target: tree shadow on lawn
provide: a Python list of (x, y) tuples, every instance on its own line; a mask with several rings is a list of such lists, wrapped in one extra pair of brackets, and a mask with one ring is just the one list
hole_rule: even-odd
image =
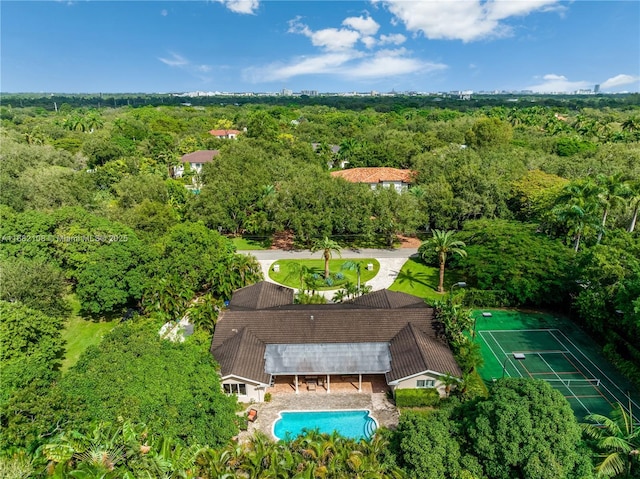
[(425, 287), (434, 291), (437, 291), (437, 288), (432, 285), (429, 281), (429, 274), (422, 272), (413, 272), (409, 267), (405, 270), (401, 270), (398, 274), (396, 280), (401, 285), (407, 284), (414, 289), (416, 283), (425, 286)]

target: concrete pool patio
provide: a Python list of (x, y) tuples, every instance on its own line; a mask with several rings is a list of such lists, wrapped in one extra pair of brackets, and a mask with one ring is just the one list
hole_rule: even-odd
[(253, 422), (249, 422), (247, 431), (241, 431), (238, 437), (239, 442), (248, 441), (258, 430), (268, 437), (275, 441), (272, 431), (273, 425), (278, 418), (281, 411), (317, 410), (339, 410), (368, 409), (380, 427), (395, 428), (398, 424), (399, 414), (397, 409), (388, 399), (386, 393), (332, 393), (330, 394), (307, 394), (303, 395), (289, 394), (275, 394), (270, 402), (259, 403), (248, 405), (245, 412), (252, 408), (258, 411), (257, 419)]

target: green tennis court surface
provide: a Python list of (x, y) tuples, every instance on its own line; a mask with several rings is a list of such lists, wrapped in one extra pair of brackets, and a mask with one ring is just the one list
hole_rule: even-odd
[(479, 372), (486, 382), (505, 377), (520, 377), (544, 380), (565, 396), (580, 419), (591, 413), (609, 415), (614, 404), (618, 402), (627, 407), (631, 395), (634, 410), (640, 408), (637, 393), (629, 382), (622, 376), (601, 356), (598, 346), (575, 325), (566, 319), (542, 313), (529, 313), (518, 311), (484, 311), (474, 311), (476, 340), (480, 343), (485, 365)]

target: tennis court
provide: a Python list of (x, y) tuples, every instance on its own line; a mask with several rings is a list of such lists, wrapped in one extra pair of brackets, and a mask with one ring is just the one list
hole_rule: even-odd
[[(568, 321), (537, 313), (533, 316), (519, 312), (498, 311), (490, 313), (484, 312), (480, 325), (477, 329), (477, 339), (480, 343), (485, 361), (485, 365), (481, 371), (483, 378), (490, 381), (504, 377), (520, 377), (538, 379), (547, 381), (569, 401), (576, 415), (580, 418), (592, 413), (609, 415), (614, 404), (618, 402), (626, 406), (629, 402), (630, 385), (623, 381), (605, 360), (593, 354), (593, 345), (589, 345), (574, 325), (568, 326)], [(632, 401), (634, 409), (640, 408), (636, 401)], [(560, 326), (555, 328), (548, 326)]]

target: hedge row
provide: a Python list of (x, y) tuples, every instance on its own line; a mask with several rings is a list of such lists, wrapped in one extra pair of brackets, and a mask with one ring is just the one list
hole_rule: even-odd
[(433, 388), (421, 388), (419, 389), (399, 389), (395, 391), (395, 399), (397, 407), (421, 407), (436, 406), (440, 399), (440, 395), (437, 389)]

